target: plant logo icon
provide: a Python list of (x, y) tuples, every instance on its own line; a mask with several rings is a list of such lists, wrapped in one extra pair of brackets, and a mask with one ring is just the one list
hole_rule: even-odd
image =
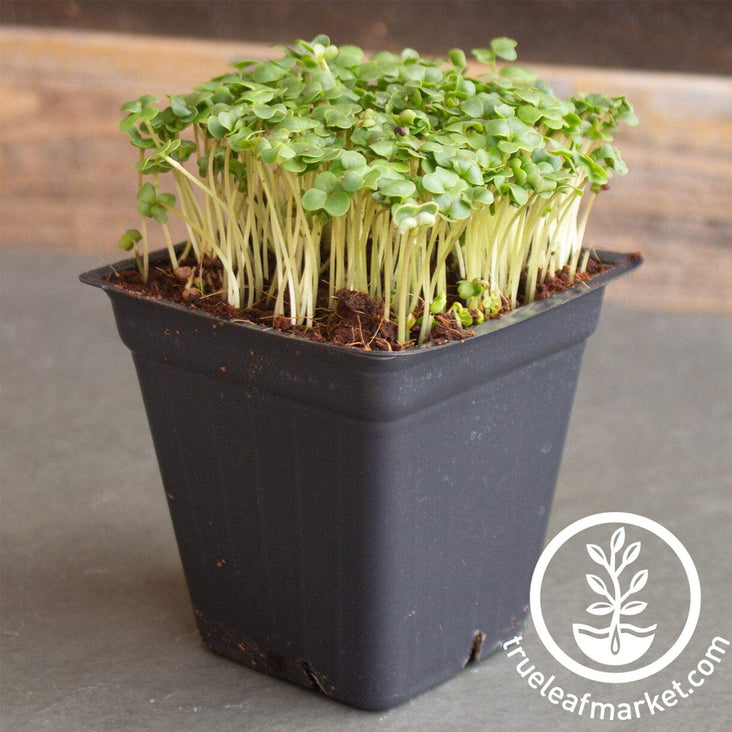
[[(626, 683), (641, 680), (661, 671), (680, 655), (693, 636), (700, 615), (701, 597), (699, 577), (692, 558), (681, 542), (667, 529), (649, 518), (627, 512), (607, 512), (592, 515), (576, 521), (557, 534), (546, 546), (534, 570), (530, 592), (531, 615), (536, 632), (549, 653), (567, 669), (589, 680), (611, 683)], [(583, 611), (597, 620), (593, 623), (571, 622), (572, 637), (561, 647), (549, 628), (542, 605), (542, 584), (550, 564), (559, 550), (573, 538), (590, 529), (594, 530), (597, 542), (597, 528), (609, 525), (606, 536), (610, 537), (604, 548), (598, 543), (583, 543), (582, 553), (586, 562), (588, 556), (598, 569), (585, 574), (584, 592), (589, 588), (595, 596), (587, 595), (592, 601)], [(643, 590), (648, 591), (650, 570), (643, 566), (641, 541), (627, 541), (626, 527), (631, 527), (638, 533), (649, 532), (674, 559), (684, 576), (688, 592), (688, 606), (679, 605), (681, 623), (662, 641), (658, 640), (658, 625), (641, 618), (649, 605), (643, 598)]]
[(612, 534), (608, 555), (600, 546), (590, 543), (586, 545), (590, 558), (604, 569), (609, 582), (595, 574), (587, 574), (586, 579), (590, 588), (604, 599), (591, 603), (585, 611), (594, 616), (609, 616), (609, 624), (604, 628), (578, 623), (573, 624), (574, 638), (582, 652), (589, 658), (602, 664), (615, 666), (626, 665), (640, 659), (649, 649), (655, 636), (656, 625), (641, 627), (622, 621), (623, 617), (640, 615), (647, 607), (647, 602), (632, 598), (645, 587), (649, 576), (648, 569), (640, 569), (633, 574), (625, 590), (622, 581), (622, 575), (639, 556), (641, 549), (641, 541), (633, 542), (623, 549), (625, 542), (625, 529), (621, 526)]

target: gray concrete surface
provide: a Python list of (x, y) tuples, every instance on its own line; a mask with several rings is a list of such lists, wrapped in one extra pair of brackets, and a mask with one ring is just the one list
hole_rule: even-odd
[[(599, 729), (603, 722), (561, 710), (517, 673), (517, 659), (500, 652), (410, 702), (385, 714), (358, 711), (236, 665), (204, 650), (196, 633), (131, 360), (115, 333), (110, 306), (103, 294), (77, 283), (78, 272), (100, 265), (99, 260), (5, 247), (0, 250), (2, 277), (2, 443), (2, 642), (0, 727), (4, 730), (477, 730)], [(545, 649), (530, 623), (521, 647), (538, 669), (569, 692), (619, 704), (658, 695), (694, 671), (717, 635), (732, 641), (730, 547), (732, 411), (731, 388), (732, 324), (728, 315), (646, 313), (606, 304), (599, 329), (588, 345), (548, 534), (549, 539), (576, 519), (602, 511), (629, 511), (649, 517), (673, 532), (690, 552), (700, 576), (702, 597), (700, 619), (688, 646), (665, 669), (642, 681), (613, 685), (585, 680), (562, 667)], [(625, 723), (629, 729), (714, 730), (731, 729), (732, 649), (693, 677), (705, 683), (663, 711), (641, 702), (641, 718)], [(677, 580), (659, 571), (646, 588), (659, 616), (678, 620), (687, 600)], [(576, 552), (553, 579), (551, 598), (566, 597), (587, 569), (587, 558)]]

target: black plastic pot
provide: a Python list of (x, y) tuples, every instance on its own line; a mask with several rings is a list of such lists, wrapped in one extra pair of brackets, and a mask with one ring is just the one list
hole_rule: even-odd
[(530, 578), (542, 547), (585, 341), (597, 325), (605, 284), (641, 264), (638, 258), (601, 253), (615, 267), (582, 285), (479, 326), (474, 337), (461, 342), (394, 353), (373, 353), (314, 343), (244, 323), (224, 322), (182, 306), (132, 295), (107, 283), (108, 267), (82, 275), (82, 281), (103, 288), (111, 298), (122, 340), (133, 352), (198, 628), (206, 644), (219, 654), (358, 707), (378, 710), (396, 705), (457, 673), (469, 661), (493, 652), (522, 626), (527, 615)]

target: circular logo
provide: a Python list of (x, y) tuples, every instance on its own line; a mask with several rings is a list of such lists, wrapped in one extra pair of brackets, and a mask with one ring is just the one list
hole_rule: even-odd
[[(697, 570), (687, 550), (673, 534), (655, 521), (639, 515), (623, 512), (608, 512), (593, 515), (577, 521), (565, 528), (550, 541), (540, 557), (533, 574), (530, 592), (530, 604), (532, 619), (540, 639), (551, 655), (570, 671), (590, 680), (609, 683), (626, 683), (641, 680), (662, 670), (682, 652), (693, 635), (700, 614), (701, 592)], [(584, 656), (603, 668), (595, 668), (577, 660), (562, 649), (550, 632), (542, 607), (542, 584), (550, 564), (559, 550), (571, 539), (582, 532), (608, 524), (620, 525), (612, 531), (608, 526), (606, 541), (585, 544), (587, 562), (591, 570), (585, 576), (587, 594), (594, 600), (586, 608), (587, 622), (572, 624), (574, 642)], [(645, 666), (628, 670), (620, 668), (639, 661), (648, 653), (656, 635), (657, 625), (642, 620), (648, 604), (643, 599), (643, 590), (648, 582), (649, 570), (643, 567), (642, 541), (626, 541), (626, 526), (650, 532), (672, 552), (681, 564), (688, 583), (688, 611), (681, 630), (666, 651)]]

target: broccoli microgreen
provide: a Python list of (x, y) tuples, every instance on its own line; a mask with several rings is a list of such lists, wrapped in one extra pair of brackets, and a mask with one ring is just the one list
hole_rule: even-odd
[[(312, 325), (320, 282), (326, 278), (331, 299), (340, 288), (357, 289), (384, 303), (384, 318), (396, 318), (400, 343), (409, 341), (413, 326), (419, 326), (418, 343), (427, 340), (436, 314), (449, 313), (464, 328), (507, 307), (517, 307), (521, 281), (527, 302), (533, 300), (538, 282), (568, 266), (572, 275), (587, 265), (582, 244), (588, 216), (595, 199), (612, 175), (628, 171), (611, 139), (620, 122), (637, 123), (626, 98), (589, 94), (561, 100), (532, 72), (512, 64), (517, 58), (515, 41), (499, 37), (471, 55), (484, 68), (473, 77), (464, 51), (453, 48), (446, 59), (425, 59), (411, 48), (398, 55), (382, 51), (368, 58), (355, 46), (335, 46), (322, 34), (310, 42), (297, 41), (279, 58), (263, 62), (241, 61), (230, 72), (206, 82), (189, 93), (168, 96), (169, 105), (161, 108), (159, 99), (147, 94), (124, 105), (120, 128), (139, 151), (137, 208), (144, 220), (140, 230), (127, 230), (119, 245), (134, 252), (144, 278), (148, 275), (148, 219), (162, 225), (174, 269), (178, 263), (167, 225), (170, 214), (185, 223), (190, 250), (201, 263), (206, 256), (222, 263), (227, 301), (235, 307), (250, 307), (264, 297), (294, 324)], [(176, 194), (161, 191), (160, 176), (172, 177)], [(457, 280), (457, 301), (446, 297), (450, 280)]]

